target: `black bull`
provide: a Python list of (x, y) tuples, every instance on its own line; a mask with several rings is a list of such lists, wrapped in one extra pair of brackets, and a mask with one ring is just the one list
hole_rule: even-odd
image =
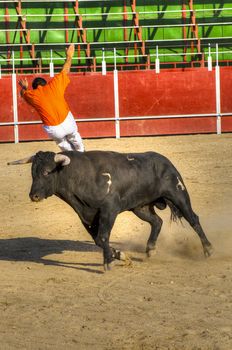
[(124, 211), (130, 211), (143, 220), (149, 223), (151, 227), (151, 232), (147, 242), (146, 251), (148, 257), (155, 248), (156, 241), (162, 227), (162, 220), (155, 211), (155, 207), (162, 209), (169, 205), (173, 219), (184, 217), (196, 232), (200, 238), (205, 256), (210, 256), (212, 247), (201, 226), (197, 215), (193, 212), (188, 192), (181, 176), (174, 166), (166, 157), (154, 152), (124, 154), (107, 151), (89, 151), (84, 153), (76, 152), (64, 152), (56, 154), (52, 152), (39, 152), (33, 156), (21, 160), (8, 163), (9, 164), (22, 164), (32, 162), (32, 184), (30, 194), (31, 200), (36, 202), (53, 195), (57, 196), (70, 205), (79, 216), (84, 226), (90, 234), (97, 245), (103, 249), (104, 268), (109, 268), (111, 262), (115, 259), (125, 260), (125, 254), (109, 246), (110, 234), (118, 214)]

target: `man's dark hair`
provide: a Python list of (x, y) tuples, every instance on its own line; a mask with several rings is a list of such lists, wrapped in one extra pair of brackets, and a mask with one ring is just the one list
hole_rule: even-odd
[(40, 86), (44, 86), (48, 83), (47, 82), (44, 78), (38, 77), (34, 79), (32, 83), (32, 88), (35, 89), (40, 85)]

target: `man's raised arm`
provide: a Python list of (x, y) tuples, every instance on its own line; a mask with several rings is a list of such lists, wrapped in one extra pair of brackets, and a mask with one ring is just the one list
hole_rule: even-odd
[(71, 65), (72, 63), (72, 59), (74, 54), (74, 44), (72, 44), (67, 48), (66, 53), (66, 60), (63, 66), (62, 71), (66, 71), (64, 72), (68, 73), (70, 72)]

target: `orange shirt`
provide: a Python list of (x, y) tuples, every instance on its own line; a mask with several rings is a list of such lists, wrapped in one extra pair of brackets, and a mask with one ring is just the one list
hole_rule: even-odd
[(53, 126), (58, 125), (63, 122), (69, 112), (69, 108), (65, 100), (64, 95), (65, 90), (70, 81), (66, 71), (62, 71), (54, 77), (47, 85), (43, 86), (39, 86), (34, 90), (26, 90), (23, 94), (24, 99), (31, 105), (35, 108), (44, 124), (49, 126)]

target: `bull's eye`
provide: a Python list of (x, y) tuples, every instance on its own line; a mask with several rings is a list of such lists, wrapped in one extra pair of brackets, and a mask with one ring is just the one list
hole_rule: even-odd
[(44, 170), (43, 173), (44, 176), (48, 176), (49, 172), (46, 170)]

